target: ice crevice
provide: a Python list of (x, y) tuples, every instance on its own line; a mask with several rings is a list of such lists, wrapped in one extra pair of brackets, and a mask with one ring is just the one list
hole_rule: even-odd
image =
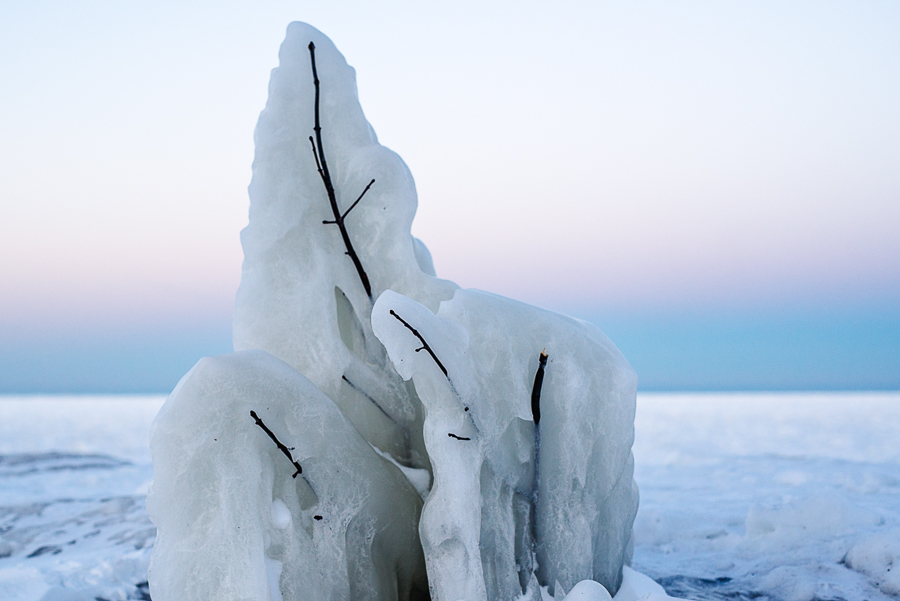
[(428, 248), (409, 233), (418, 202), (411, 173), (395, 153), (380, 146), (358, 103), (354, 72), (328, 38), (305, 23), (290, 24), (269, 87), (269, 99), (256, 128), (249, 226), (240, 234), (246, 256), (234, 311), (234, 354), (202, 359), (175, 388), (152, 426), (154, 481), (147, 498), (148, 513), (159, 529), (148, 576), (154, 601), (233, 600), (525, 601), (666, 599), (662, 588), (629, 568), (638, 495), (634, 482), (632, 450), (637, 378), (611, 341), (591, 324), (437, 278)]

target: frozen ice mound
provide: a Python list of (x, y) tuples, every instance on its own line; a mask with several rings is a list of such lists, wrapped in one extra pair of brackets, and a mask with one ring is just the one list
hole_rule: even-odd
[[(412, 378), (425, 409), (424, 437), (434, 474), (434, 483), (424, 509), (420, 528), (431, 586), (441, 599), (510, 599), (521, 593), (534, 573), (540, 583), (559, 583), (567, 590), (583, 579), (595, 579), (614, 592), (620, 587), (622, 566), (630, 560), (632, 528), (638, 501), (631, 456), (636, 378), (619, 352), (601, 332), (589, 324), (480, 291), (458, 290), (452, 300), (442, 303), (437, 314), (397, 293), (386, 290), (376, 302), (372, 319), (375, 330), (402, 378)], [(538, 424), (533, 418), (534, 379), (543, 357), (547, 368), (540, 389)]]
[[(407, 599), (428, 588), (416, 526), (423, 501), (399, 469), (369, 446), (331, 401), (298, 371), (261, 350), (202, 359), (171, 395), (155, 420), (151, 435), (155, 474), (146, 506), (159, 531), (149, 569), (152, 598), (190, 600), (231, 599)], [(295, 466), (256, 422), (263, 422), (303, 468), (295, 477)]]
[(632, 454), (636, 375), (609, 339), (589, 324), (436, 278), (428, 248), (409, 234), (417, 203), (413, 178), (399, 156), (380, 146), (358, 103), (354, 72), (327, 37), (306, 24), (292, 23), (271, 77), (268, 103), (257, 124), (249, 225), (241, 234), (245, 257), (235, 310), (233, 355), (202, 359), (174, 390), (154, 423), (151, 441), (155, 478), (146, 503), (159, 532), (148, 576), (154, 601), (201, 599), (281, 600), (497, 600), (562, 598), (568, 590), (574, 599), (632, 598), (622, 580), (633, 549), (632, 527), (638, 503)]

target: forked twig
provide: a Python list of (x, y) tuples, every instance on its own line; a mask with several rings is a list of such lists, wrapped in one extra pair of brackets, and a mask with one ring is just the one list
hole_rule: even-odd
[(370, 282), (358, 256), (353, 247), (345, 225), (344, 220), (349, 213), (359, 202), (376, 180), (372, 179), (354, 203), (342, 214), (338, 207), (335, 191), (325, 157), (321, 133), (320, 116), (320, 82), (318, 78), (315, 56), (315, 44), (311, 41), (308, 47), (310, 54), (315, 94), (314, 114), (315, 122), (314, 126), (315, 140), (310, 136), (310, 140), (318, 171), (325, 187), (333, 214), (334, 220), (324, 220), (323, 224), (333, 224), (338, 226), (346, 249), (346, 253), (352, 261), (368, 297), (371, 301), (372, 295)]
[(444, 374), (449, 379), (447, 370), (435, 354), (431, 348), (418, 331), (402, 318), (393, 310), (390, 310), (390, 314), (398, 320), (420, 340), (423, 346), (414, 351), (418, 353), (422, 350), (426, 350)]
[(302, 473), (302, 468), (299, 462), (295, 461), (292, 456), (289, 448), (279, 441), (274, 433), (270, 430), (253, 410), (251, 410), (250, 415), (255, 421), (258, 426), (270, 437), (277, 447), (291, 462), (296, 469), (296, 471), (291, 478), (295, 478)]
[(366, 193), (371, 187), (374, 184), (375, 180), (374, 177), (367, 185), (359, 196), (351, 205), (341, 216), (341, 220), (345, 219), (350, 212), (360, 201)]

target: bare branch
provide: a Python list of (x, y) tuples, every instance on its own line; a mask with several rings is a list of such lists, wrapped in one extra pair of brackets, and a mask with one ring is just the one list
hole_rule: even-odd
[(423, 345), (414, 352), (418, 352), (422, 350), (426, 350), (447, 378), (449, 379), (447, 370), (424, 339), (415, 328), (414, 328), (407, 322), (397, 314), (394, 310), (390, 310), (390, 314), (398, 320), (420, 340)]
[(538, 538), (537, 513), (541, 469), (540, 460), (541, 432), (539, 425), (541, 416), (540, 407), (540, 400), (544, 375), (548, 357), (544, 348), (539, 355), (539, 364), (535, 375), (531, 399), (531, 405), (534, 423), (534, 434), (535, 438), (534, 451), (534, 476), (530, 498), (531, 504), (531, 533), (533, 545), (537, 545)]
[(362, 389), (347, 378), (346, 375), (342, 375), (342, 379), (352, 388), (364, 396), (381, 411), (381, 413), (387, 417), (392, 422), (396, 423), (395, 418), (388, 414), (380, 404), (370, 395), (366, 391)]
[(251, 410), (250, 415), (255, 421), (258, 426), (270, 437), (277, 447), (289, 460), (297, 470), (291, 477), (295, 478), (302, 473), (302, 468), (299, 462), (295, 461), (292, 456), (289, 449), (277, 439), (276, 435), (269, 429), (253, 410)]
[(312, 150), (318, 171), (321, 177), (325, 178), (324, 177), (318, 155), (313, 138), (312, 136), (308, 137), (312, 147)]
[(310, 54), (313, 79), (315, 88), (314, 121), (315, 142), (314, 147), (320, 175), (323, 181), (334, 217), (334, 221), (340, 231), (342, 239), (347, 250), (346, 253), (352, 261), (367, 295), (371, 301), (372, 295), (370, 282), (358, 256), (354, 250), (344, 223), (344, 217), (338, 208), (335, 191), (327, 164), (322, 141), (320, 118), (320, 82), (318, 78), (315, 56), (315, 44), (311, 41), (308, 47)]
[(354, 201), (348, 209), (342, 214), (341, 219), (344, 219), (350, 212), (360, 201), (369, 189), (374, 183), (375, 179), (373, 178), (365, 188), (358, 198)]
[(531, 398), (531, 406), (533, 415), (533, 419), (536, 426), (538, 425), (541, 417), (540, 406), (540, 400), (545, 368), (548, 359), (548, 355), (545, 348), (539, 356), (539, 365), (535, 375)]
[(471, 440), (470, 438), (466, 437), (461, 437), (457, 435), (452, 433), (448, 433), (448, 437), (449, 437), (462, 441), (467, 441)]

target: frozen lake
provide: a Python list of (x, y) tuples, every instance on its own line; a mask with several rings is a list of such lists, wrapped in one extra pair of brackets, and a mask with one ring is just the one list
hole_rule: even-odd
[[(641, 504), (636, 523), (635, 568), (661, 582), (670, 594), (694, 599), (875, 600), (900, 598), (900, 393), (789, 394), (640, 394), (634, 451)], [(156, 530), (144, 514), (144, 497), (153, 475), (147, 443), (150, 424), (165, 397), (72, 397), (0, 397), (0, 599), (14, 601), (52, 601), (149, 599), (145, 574)]]

